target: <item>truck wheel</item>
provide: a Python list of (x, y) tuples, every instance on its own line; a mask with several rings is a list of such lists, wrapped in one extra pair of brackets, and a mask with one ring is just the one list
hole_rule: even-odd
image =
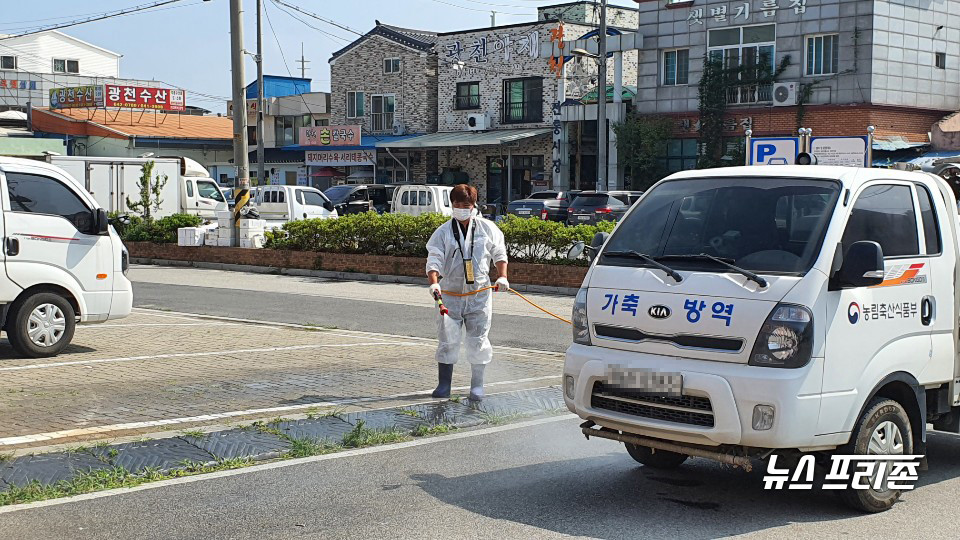
[(5, 329), (9, 340), (14, 349), (23, 356), (34, 358), (57, 356), (70, 342), (74, 334), (76, 323), (74, 309), (66, 299), (54, 293), (38, 293), (27, 298), (13, 307), (13, 312), (9, 315)]
[(684, 463), (688, 457), (687, 455), (668, 451), (653, 449), (649, 447), (635, 445), (630, 443), (624, 443), (627, 451), (630, 456), (638, 462), (646, 466), (659, 469), (673, 469), (678, 467)]
[[(842, 455), (908, 455), (913, 453), (912, 440), (912, 431), (909, 418), (902, 405), (891, 399), (878, 397), (873, 399), (857, 423), (849, 443), (836, 452)], [(879, 490), (871, 489), (861, 490), (849, 489), (840, 494), (847, 504), (858, 510), (873, 513), (885, 511), (892, 507), (900, 497), (902, 490), (892, 490), (885, 487)]]

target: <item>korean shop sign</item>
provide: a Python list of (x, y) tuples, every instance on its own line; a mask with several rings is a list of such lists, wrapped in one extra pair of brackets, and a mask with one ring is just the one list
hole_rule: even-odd
[(690, 26), (697, 25), (704, 25), (707, 21), (721, 23), (728, 22), (737, 23), (773, 21), (779, 12), (787, 12), (802, 19), (806, 11), (808, 0), (763, 0), (759, 2), (746, 0), (742, 0), (714, 6), (692, 8), (688, 14), (687, 21)]
[(354, 151), (309, 151), (305, 153), (305, 165), (312, 166), (352, 166), (375, 165), (376, 159), (375, 151), (369, 150), (358, 150)]
[(76, 108), (95, 108), (104, 106), (104, 91), (103, 86), (97, 85), (90, 85), (86, 86), (61, 88), (54, 88), (49, 91), (49, 97), (50, 107), (55, 109)]
[(170, 111), (185, 111), (185, 91), (178, 89), (173, 89), (117, 85), (104, 85), (105, 107), (143, 109)]
[(326, 126), (304, 127), (300, 128), (299, 139), (301, 146), (348, 146), (359, 145), (361, 141), (361, 125), (335, 125), (333, 126)]

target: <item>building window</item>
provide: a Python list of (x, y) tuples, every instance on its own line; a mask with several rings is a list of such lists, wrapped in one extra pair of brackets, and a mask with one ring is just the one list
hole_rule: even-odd
[(329, 126), (329, 119), (316, 119), (314, 125), (317, 126)]
[(9, 70), (13, 70), (17, 69), (17, 60), (15, 56), (0, 56), (0, 69)]
[(400, 58), (385, 58), (384, 61), (384, 74), (390, 74), (399, 73), (401, 70), (401, 62)]
[(391, 131), (394, 122), (395, 104), (395, 95), (372, 95), (371, 102), (372, 131), (377, 132)]
[(541, 77), (504, 80), (504, 91), (502, 117), (503, 123), (522, 123), (541, 122), (543, 117), (542, 113), (543, 107), (543, 82)]
[[(739, 69), (739, 77), (746, 81), (756, 80), (759, 76), (772, 74), (775, 70), (775, 55), (776, 25), (766, 25), (710, 30), (708, 37), (708, 58), (711, 63), (721, 63), (725, 69)], [(745, 104), (772, 101), (772, 84), (752, 84), (748, 82), (740, 86), (733, 86), (727, 89), (727, 101), (731, 104)]]
[(808, 36), (806, 39), (806, 64), (805, 75), (810, 76), (834, 74), (838, 72), (839, 54), (839, 35), (835, 34), (826, 35)]
[(253, 126), (247, 126), (247, 136), (248, 142), (247, 140), (248, 145), (257, 145), (257, 128), (254, 124)]
[(356, 118), (364, 116), (364, 92), (351, 91), (347, 93), (347, 118)]
[(79, 73), (79, 65), (78, 60), (54, 59), (53, 62), (53, 73)]
[(480, 105), (479, 82), (465, 82), (457, 83), (456, 94), (455, 108), (459, 110), (472, 109), (479, 109)]
[(935, 54), (935, 64), (936, 68), (941, 69), (946, 69), (946, 53), (940, 52)]
[(680, 49), (682, 50), (665, 51), (663, 59), (663, 74), (664, 72), (663, 86), (687, 85), (689, 81), (689, 49)]
[[(289, 145), (298, 144), (299, 136), (299, 128), (309, 126), (309, 115), (305, 116), (280, 116), (274, 117), (275, 135), (275, 146), (280, 147)], [(304, 123), (305, 118), (308, 123)]]
[(660, 160), (666, 170), (671, 173), (686, 170), (696, 169), (698, 153), (698, 140), (693, 138), (687, 138), (685, 139), (669, 139), (667, 142), (667, 155)]

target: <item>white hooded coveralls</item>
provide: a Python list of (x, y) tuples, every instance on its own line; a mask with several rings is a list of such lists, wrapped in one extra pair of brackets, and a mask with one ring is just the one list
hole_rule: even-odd
[[(462, 293), (490, 286), (489, 272), (492, 263), (508, 261), (503, 232), (491, 221), (476, 216), (471, 219), (465, 235), (461, 227), (459, 245), (452, 228), (461, 226), (456, 220), (447, 221), (435, 231), (427, 244), (428, 255), (425, 272), (437, 271), (442, 277), (439, 282), (441, 290)], [(447, 316), (438, 316), (438, 337), (439, 341), (436, 357), (438, 363), (455, 364), (458, 360), (461, 342), (465, 349), (467, 360), (472, 364), (486, 364), (492, 360), (492, 347), (488, 338), (492, 317), (492, 289), (477, 294), (464, 297), (444, 296), (443, 301), (449, 312)], [(474, 265), (474, 284), (467, 285), (460, 246), (468, 263)]]

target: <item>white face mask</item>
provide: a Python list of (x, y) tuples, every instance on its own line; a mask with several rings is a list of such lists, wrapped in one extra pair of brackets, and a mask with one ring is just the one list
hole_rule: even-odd
[(473, 215), (474, 208), (453, 208), (452, 213), (453, 218), (459, 221), (464, 221), (470, 219)]

